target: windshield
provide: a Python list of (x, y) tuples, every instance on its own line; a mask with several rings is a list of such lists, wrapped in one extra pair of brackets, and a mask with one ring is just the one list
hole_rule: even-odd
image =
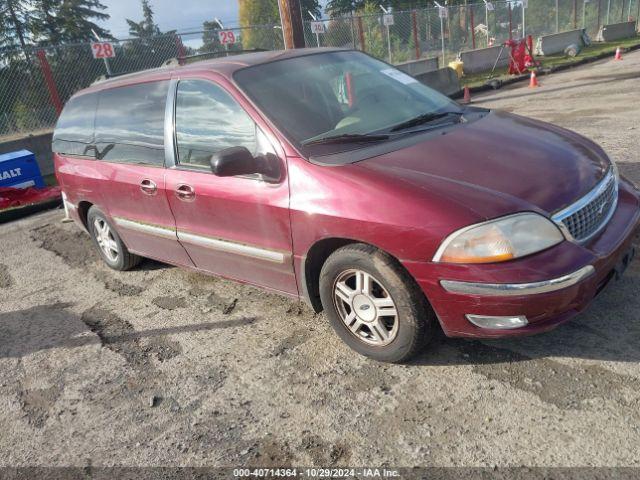
[(412, 77), (383, 62), (357, 51), (335, 51), (298, 57), (254, 66), (237, 71), (234, 76), (237, 83), (274, 123), (298, 146), (305, 150), (323, 144), (322, 153), (328, 153), (370, 145), (372, 141), (381, 142), (394, 137), (388, 133), (396, 131), (398, 126), (420, 117), (442, 118), (436, 114), (447, 112), (460, 112), (460, 107), (445, 96), (427, 87)]

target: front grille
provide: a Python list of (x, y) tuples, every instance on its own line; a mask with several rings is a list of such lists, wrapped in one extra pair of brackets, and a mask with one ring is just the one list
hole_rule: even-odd
[(577, 202), (553, 216), (554, 221), (561, 222), (574, 240), (582, 244), (594, 236), (607, 224), (614, 212), (617, 205), (618, 193), (617, 176), (611, 168), (605, 177), (591, 192)]

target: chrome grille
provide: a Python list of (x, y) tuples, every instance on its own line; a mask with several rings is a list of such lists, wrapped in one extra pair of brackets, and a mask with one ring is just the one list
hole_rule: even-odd
[(589, 193), (575, 203), (553, 216), (554, 221), (562, 226), (564, 231), (569, 233), (572, 239), (583, 244), (594, 236), (607, 224), (614, 212), (617, 205), (618, 195), (618, 187), (616, 173), (612, 167), (603, 180)]

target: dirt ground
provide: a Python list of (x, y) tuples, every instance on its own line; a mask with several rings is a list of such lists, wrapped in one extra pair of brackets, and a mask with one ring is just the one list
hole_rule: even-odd
[[(640, 263), (636, 260), (623, 279), (604, 292), (584, 315), (550, 333), (518, 340), (476, 341), (438, 339), (414, 364), (398, 366), (375, 363), (353, 353), (332, 333), (323, 315), (316, 315), (301, 304), (248, 287), (148, 261), (132, 272), (114, 273), (101, 263), (87, 236), (73, 224), (62, 224), (59, 210), (0, 226), (0, 466), (105, 466), (284, 466), (288, 465), (357, 466), (640, 466)], [(622, 62), (606, 61), (540, 79), (543, 86), (534, 91), (521, 84), (473, 99), (475, 104), (499, 108), (553, 122), (577, 131), (600, 142), (630, 178), (640, 182), (640, 54), (627, 54)]]

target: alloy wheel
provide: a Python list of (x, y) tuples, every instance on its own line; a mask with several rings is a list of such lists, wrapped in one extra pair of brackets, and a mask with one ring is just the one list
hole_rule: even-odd
[(94, 230), (97, 243), (108, 260), (112, 262), (116, 262), (118, 258), (119, 252), (118, 245), (114, 238), (110, 228), (106, 221), (101, 218), (96, 218), (94, 221)]
[(396, 306), (391, 296), (381, 282), (366, 272), (358, 269), (351, 269), (341, 273), (334, 283), (334, 303), (340, 317), (350, 332), (360, 340), (370, 345), (377, 346), (386, 346), (394, 340), (398, 332), (398, 315)]

